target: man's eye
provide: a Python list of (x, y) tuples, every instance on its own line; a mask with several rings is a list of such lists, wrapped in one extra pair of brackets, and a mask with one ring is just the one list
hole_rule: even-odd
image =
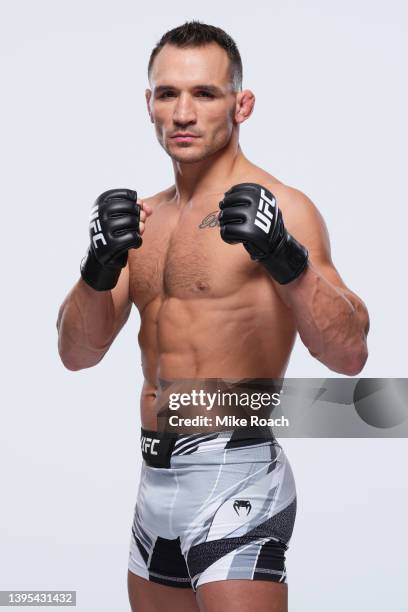
[(200, 97), (204, 97), (213, 98), (214, 96), (214, 95), (207, 91), (200, 91), (196, 94)]
[(165, 91), (167, 92), (163, 92), (159, 97), (160, 99), (174, 96), (175, 95), (174, 92), (170, 91)]

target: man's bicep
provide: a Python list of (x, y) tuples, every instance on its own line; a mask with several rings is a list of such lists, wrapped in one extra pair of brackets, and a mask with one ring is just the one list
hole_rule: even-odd
[(282, 202), (282, 212), (285, 226), (290, 233), (295, 239), (307, 248), (309, 256), (309, 264), (317, 271), (328, 281), (334, 285), (342, 288), (346, 287), (339, 273), (333, 263), (331, 255), (331, 249), (329, 233), (323, 216), (311, 200), (304, 194), (298, 190), (290, 189), (290, 193), (288, 198)]
[(284, 216), (285, 224), (289, 232), (308, 249), (309, 257), (309, 265), (317, 272), (328, 282), (342, 291), (345, 297), (356, 306), (362, 303), (361, 299), (348, 288), (334, 264), (332, 259), (329, 233), (324, 218), (313, 202), (302, 192), (295, 190), (290, 190), (295, 193), (291, 200), (290, 205), (286, 207), (288, 222), (287, 226)]
[(132, 308), (132, 302), (130, 298), (129, 281), (129, 263), (122, 270), (118, 281), (115, 287), (111, 291), (111, 293), (115, 311), (115, 315), (114, 332), (112, 340), (115, 338), (128, 319)]

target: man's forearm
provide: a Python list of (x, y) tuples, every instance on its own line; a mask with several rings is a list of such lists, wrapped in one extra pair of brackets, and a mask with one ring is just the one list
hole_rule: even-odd
[(76, 370), (91, 367), (100, 361), (111, 344), (114, 326), (115, 314), (111, 291), (96, 291), (87, 285), (81, 278), (67, 296), (60, 308), (57, 321), (58, 337), (58, 349), (62, 361), (69, 370)]
[(309, 266), (303, 274), (294, 281), (284, 286), (279, 286), (278, 291), (285, 302), (293, 311), (300, 336), (303, 342), (313, 356), (333, 370), (348, 375), (355, 375), (359, 373), (365, 364), (368, 355), (366, 339), (369, 326), (368, 314), (364, 303), (350, 291), (337, 287), (324, 278), (309, 261)]

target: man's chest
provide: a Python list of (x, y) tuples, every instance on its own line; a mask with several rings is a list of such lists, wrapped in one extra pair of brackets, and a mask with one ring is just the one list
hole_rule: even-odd
[(137, 306), (142, 306), (159, 295), (189, 299), (208, 297), (223, 297), (235, 291), (252, 276), (256, 273), (255, 265), (241, 244), (233, 245), (226, 244), (221, 238), (217, 218), (219, 210), (218, 201), (195, 207), (186, 206), (182, 211), (171, 205), (164, 205), (156, 208), (146, 224), (142, 248), (129, 252), (130, 280), (130, 291), (133, 299)]

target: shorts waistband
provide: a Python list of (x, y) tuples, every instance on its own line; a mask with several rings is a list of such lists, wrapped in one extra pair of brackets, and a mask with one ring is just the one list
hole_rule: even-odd
[(178, 434), (174, 432), (162, 432), (147, 430), (142, 427), (140, 439), (142, 456), (148, 466), (160, 468), (170, 468), (171, 456), (188, 455), (195, 453), (213, 452), (216, 450), (246, 447), (267, 442), (277, 442), (270, 427), (246, 427), (229, 430), (215, 431), (206, 433), (188, 434)]

